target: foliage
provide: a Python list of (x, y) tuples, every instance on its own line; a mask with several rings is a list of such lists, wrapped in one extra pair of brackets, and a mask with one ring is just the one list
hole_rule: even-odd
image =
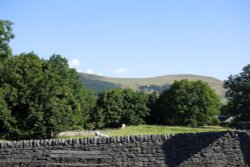
[(164, 85), (143, 85), (139, 86), (139, 88), (138, 89), (142, 92), (153, 92), (160, 93), (165, 90), (168, 89), (169, 89), (170, 85), (166, 84)]
[(0, 20), (0, 102), (0, 125), (1, 131), (5, 136), (5, 138), (14, 139), (48, 138), (55, 137), (58, 132), (70, 129), (82, 128), (85, 124), (88, 114), (95, 104), (95, 99), (92, 92), (83, 89), (83, 85), (79, 78), (79, 76), (75, 69), (70, 69), (67, 60), (59, 55), (52, 55), (49, 60), (43, 60), (33, 53), (24, 54), (18, 55), (13, 57), (8, 43), (14, 36), (11, 28), (12, 22)]
[(167, 90), (162, 93), (159, 98), (156, 105), (156, 109), (154, 114), (157, 116), (158, 120), (156, 120), (158, 123), (171, 125), (198, 126), (211, 125), (219, 122), (216, 117), (219, 113), (218, 106), (219, 108), (220, 100), (218, 96), (217, 96), (215, 92), (207, 83), (200, 81), (194, 81), (182, 80), (180, 81), (175, 81), (173, 85)]
[(148, 94), (148, 103), (147, 105), (150, 110), (149, 116), (148, 114), (146, 118), (145, 117), (146, 124), (157, 124), (159, 123), (158, 118), (157, 112), (155, 112), (156, 110), (156, 104), (158, 100), (159, 96), (158, 93), (155, 92)]
[[(86, 77), (80, 73), (79, 75), (81, 80), (83, 81), (85, 87), (95, 92), (96, 96), (97, 95), (107, 90), (114, 89), (120, 87), (119, 85), (115, 84), (105, 81), (98, 80), (98, 82), (94, 77), (93, 79), (90, 77)], [(90, 73), (89, 75), (91, 75)]]
[(14, 38), (14, 33), (13, 35), (11, 25), (13, 24), (9, 21), (5, 20), (0, 20), (0, 62), (8, 58), (12, 55), (11, 49), (8, 44), (10, 40)]
[(48, 60), (42, 60), (32, 52), (27, 54), (22, 54), (11, 58), (3, 64), (2, 68), (0, 71), (1, 75), (0, 82), (1, 88), (4, 92), (5, 100), (11, 113), (12, 122), (5, 122), (3, 126), (12, 125), (6, 129), (6, 137), (12, 139), (50, 138), (55, 137), (58, 132), (70, 129), (73, 127), (84, 125), (86, 111), (90, 107), (86, 100), (89, 95), (85, 91), (77, 73), (74, 69), (70, 69), (68, 66), (67, 60), (58, 55), (54, 55)]
[(2, 137), (6, 131), (7, 130), (13, 131), (13, 129), (11, 125), (15, 122), (14, 121), (11, 116), (11, 112), (8, 108), (7, 104), (4, 99), (3, 94), (0, 90), (0, 128), (1, 126), (0, 131)]
[(120, 127), (122, 123), (129, 125), (134, 125), (143, 124), (145, 123), (144, 119), (149, 113), (149, 109), (147, 105), (148, 97), (146, 94), (134, 91), (131, 89), (115, 89), (113, 90), (107, 91), (100, 94), (97, 101), (97, 105), (96, 109), (94, 113), (92, 113), (92, 121), (97, 123), (96, 124), (97, 129), (98, 128), (109, 127)]
[(224, 83), (224, 87), (228, 90), (226, 94), (226, 96), (228, 100), (228, 104), (225, 108), (224, 110), (226, 110), (228, 115), (236, 116), (236, 120), (239, 121), (250, 121), (250, 64), (249, 64), (245, 66), (240, 74), (228, 76), (228, 81), (227, 79)]

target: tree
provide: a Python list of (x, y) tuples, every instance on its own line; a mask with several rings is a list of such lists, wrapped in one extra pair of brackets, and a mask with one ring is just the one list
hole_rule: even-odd
[(9, 21), (5, 20), (0, 20), (0, 62), (8, 58), (12, 55), (11, 49), (8, 44), (10, 40), (14, 38), (14, 33), (13, 35), (11, 25), (13, 24)]
[(8, 108), (6, 101), (4, 99), (2, 91), (0, 91), (0, 133), (1, 137), (4, 137), (5, 133), (7, 133), (8, 130), (13, 131), (14, 129), (12, 127), (12, 123), (13, 125), (14, 121), (11, 116), (11, 112)]
[(92, 122), (96, 122), (96, 128), (111, 127), (119, 127), (124, 123), (128, 125), (133, 125), (144, 124), (145, 122), (145, 118), (149, 113), (149, 109), (147, 105), (148, 97), (147, 95), (143, 93), (137, 92), (131, 89), (115, 89), (113, 90), (107, 91), (100, 94), (99, 95), (98, 97), (96, 109), (94, 113), (92, 113)]
[[(69, 130), (72, 126), (76, 128), (85, 126), (86, 118), (87, 120), (86, 114), (88, 114), (93, 107), (94, 109), (95, 101), (95, 97), (93, 96), (93, 92), (84, 89), (83, 84), (83, 82), (81, 81), (79, 76), (75, 69), (71, 69), (69, 68), (67, 60), (59, 55), (54, 55), (49, 59), (48, 64), (48, 77), (45, 84), (47, 86), (51, 84), (52, 82), (50, 90), (59, 96), (60, 99), (67, 99), (67, 103), (63, 103), (69, 105), (68, 111), (72, 111), (73, 115), (73, 119), (74, 125), (68, 127)], [(62, 108), (60, 109), (62, 109), (66, 107), (60, 104), (62, 102), (59, 102), (59, 104)]]
[(149, 99), (147, 94), (140, 92), (135, 91), (131, 89), (124, 89), (123, 92), (122, 91), (124, 101), (123, 104), (124, 105), (122, 118), (121, 119), (121, 123), (124, 123), (128, 125), (136, 125), (143, 124), (145, 123), (145, 119), (149, 114), (148, 101)]
[(41, 81), (42, 73), (41, 75), (42, 62), (39, 58), (31, 54), (24, 56), (25, 55), (18, 56), (11, 58), (3, 64), (3, 66), (0, 72), (1, 72), (0, 84), (4, 94), (6, 103), (7, 103), (8, 107), (11, 112), (11, 116), (15, 123), (10, 128), (14, 128), (14, 132), (7, 128), (6, 134), (8, 138), (13, 138), (10, 136), (16, 136), (18, 140), (20, 136), (27, 138), (28, 134), (28, 129), (33, 130), (35, 125), (31, 121), (35, 122), (35, 121), (39, 122), (39, 120), (34, 120), (34, 112), (38, 117), (40, 113), (39, 112), (35, 113), (36, 109), (38, 105), (34, 100), (35, 100), (37, 82)]
[(228, 100), (228, 103), (226, 107), (227, 111), (229, 115), (235, 116), (237, 121), (250, 121), (250, 64), (249, 64), (242, 68), (243, 69), (241, 73), (236, 75), (229, 75), (228, 80), (224, 81), (224, 86), (228, 91), (226, 92), (226, 96)]
[(3, 126), (8, 127), (6, 131), (7, 138), (14, 139), (18, 139), (51, 138), (56, 136), (56, 134), (62, 131), (72, 129), (72, 127), (84, 126), (85, 122), (85, 114), (88, 109), (89, 104), (86, 104), (86, 99), (91, 98), (87, 92), (83, 89), (83, 85), (76, 71), (69, 68), (67, 60), (58, 55), (54, 55), (48, 60), (43, 60), (33, 53), (26, 54), (22, 54), (11, 58), (3, 64), (1, 71), (0, 86), (3, 91), (5, 100), (10, 111), (12, 119), (8, 122), (5, 121)]
[(182, 80), (180, 81), (175, 81), (171, 87), (163, 92), (160, 96), (157, 102), (156, 106), (156, 110), (158, 117), (157, 121), (161, 124), (176, 125), (193, 126), (197, 126), (210, 125), (218, 122), (218, 119), (216, 117), (219, 113), (219, 106), (220, 100), (213, 89), (206, 83), (201, 81), (194, 81)]
[(145, 118), (147, 124), (155, 124), (159, 123), (157, 110), (156, 108), (156, 104), (158, 100), (159, 96), (157, 92), (153, 92), (153, 93), (148, 94), (148, 103), (147, 105), (150, 111), (150, 113), (146, 118), (146, 120)]

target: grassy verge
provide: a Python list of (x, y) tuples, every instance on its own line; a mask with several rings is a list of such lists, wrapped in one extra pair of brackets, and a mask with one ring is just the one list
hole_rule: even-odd
[[(124, 129), (108, 129), (102, 130), (102, 133), (106, 134), (110, 136), (122, 136), (137, 135), (141, 135), (160, 134), (166, 134), (185, 133), (190, 133), (209, 132), (213, 132), (226, 131), (233, 130), (233, 129), (217, 126), (198, 127), (196, 128), (192, 127), (172, 126), (168, 126), (148, 125), (140, 125), (138, 126), (129, 126)], [(61, 136), (58, 138), (78, 138), (95, 137), (94, 132), (92, 133), (94, 134), (90, 134), (75, 136)]]
[(208, 132), (212, 132), (225, 131), (230, 130), (229, 128), (225, 128), (217, 126), (200, 127), (196, 128), (190, 127), (172, 126), (166, 126), (148, 125), (142, 125), (138, 126), (130, 126), (123, 129), (107, 130), (106, 133), (111, 136), (116, 136), (135, 135), (141, 135), (160, 134), (165, 134), (184, 133), (189, 133)]
[[(187, 133), (211, 132), (228, 131), (232, 131), (235, 129), (232, 129), (224, 127), (217, 126), (197, 127), (198, 128), (191, 127), (173, 126), (169, 126), (149, 125), (140, 125), (138, 126), (128, 126), (124, 129), (118, 128), (120, 129), (108, 129), (100, 130), (100, 132), (108, 135), (112, 137), (113, 136), (121, 136), (140, 135), (163, 134)], [(81, 130), (83, 131), (77, 130), (79, 131), (70, 131), (69, 134), (61, 135), (56, 138), (58, 139), (77, 138), (91, 138), (95, 137), (95, 131), (87, 131)], [(0, 139), (0, 142), (4, 142), (8, 140)], [(72, 132), (74, 132), (74, 135), (72, 135)]]

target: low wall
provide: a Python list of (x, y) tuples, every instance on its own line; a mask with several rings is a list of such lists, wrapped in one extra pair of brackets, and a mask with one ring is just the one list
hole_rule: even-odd
[(250, 122), (240, 122), (236, 123), (236, 126), (234, 126), (238, 129), (241, 129), (250, 130)]
[(167, 166), (171, 167), (180, 166), (250, 166), (250, 135), (245, 132), (217, 132), (215, 133), (205, 133), (187, 134), (165, 135), (133, 136), (122, 137), (100, 138), (69, 139), (59, 140), (35, 140), (11, 142), (6, 142), (0, 143), (0, 166), (85, 166), (114, 166), (118, 167), (127, 166), (141, 166), (150, 167)]

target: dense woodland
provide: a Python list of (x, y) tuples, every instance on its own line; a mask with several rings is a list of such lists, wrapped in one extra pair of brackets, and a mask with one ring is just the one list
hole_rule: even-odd
[[(11, 27), (12, 23), (4, 20), (0, 20), (0, 128), (1, 138), (12, 139), (16, 140), (23, 139), (32, 139), (51, 138), (56, 137), (58, 133), (66, 130), (83, 129), (117, 128), (124, 124), (130, 125), (151, 124), (169, 125), (196, 126), (212, 125), (219, 124), (218, 117), (222, 111), (224, 114), (234, 116), (235, 121), (250, 121), (250, 65), (246, 65), (240, 74), (230, 76), (224, 83), (225, 88), (228, 90), (226, 94), (227, 104), (222, 105), (221, 100), (216, 93), (206, 82), (185, 80), (175, 81), (172, 85), (168, 85), (161, 90), (161, 94), (151, 93), (145, 93), (129, 89), (114, 88), (100, 93), (97, 95), (92, 91), (85, 89), (84, 85), (75, 69), (70, 68), (67, 60), (60, 55), (52, 55), (48, 60), (42, 59), (34, 53), (24, 53), (17, 55), (13, 55), (9, 44), (10, 40), (14, 38)], [(141, 89), (152, 89), (149, 87), (141, 87)]]

